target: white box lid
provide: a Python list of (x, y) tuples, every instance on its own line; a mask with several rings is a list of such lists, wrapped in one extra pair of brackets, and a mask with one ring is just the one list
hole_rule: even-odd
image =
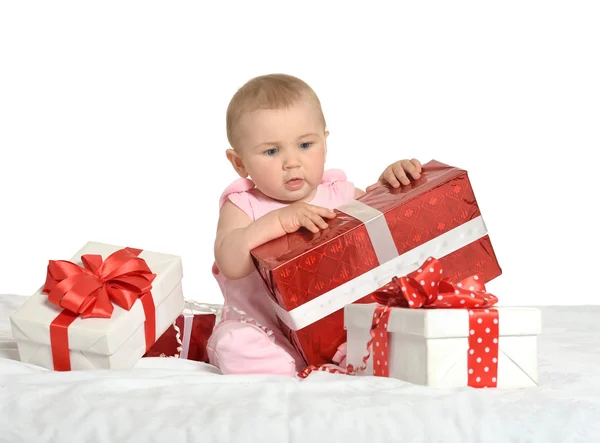
[[(467, 337), (469, 333), (469, 309), (426, 309), (392, 308), (388, 325), (388, 332), (417, 335), (426, 338), (452, 338)], [(496, 309), (499, 313), (499, 336), (538, 335), (541, 331), (541, 313), (539, 309), (527, 307), (507, 307), (495, 306), (489, 309)], [(347, 305), (344, 310), (344, 321), (346, 329), (356, 328), (361, 329), (370, 329), (373, 315), (377, 304), (355, 304)]]
[[(105, 355), (112, 355), (146, 319), (141, 301), (137, 299), (130, 311), (115, 306), (111, 318), (91, 318), (85, 319), (78, 317), (68, 328), (69, 349), (74, 350), (87, 351)], [(11, 317), (13, 335), (16, 340), (26, 340), (50, 346), (50, 324), (63, 309), (49, 302), (47, 295), (42, 293), (40, 287)], [(138, 257), (145, 260), (152, 272), (158, 276), (153, 280), (151, 291), (155, 306), (158, 307), (175, 288), (183, 277), (181, 258), (177, 256), (143, 250)], [(95, 242), (89, 242), (69, 260), (82, 267), (81, 256), (85, 254), (100, 254), (104, 261), (109, 255), (124, 247)], [(45, 275), (40, 280), (45, 281)]]

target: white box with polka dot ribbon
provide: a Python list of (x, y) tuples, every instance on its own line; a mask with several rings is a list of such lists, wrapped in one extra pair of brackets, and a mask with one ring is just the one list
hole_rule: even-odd
[[(537, 343), (541, 328), (541, 313), (538, 309), (523, 307), (495, 307), (488, 309), (425, 309), (391, 308), (386, 325), (388, 333), (384, 334), (380, 329), (374, 331), (373, 340), (369, 348), (370, 355), (364, 370), (358, 372), (359, 375), (381, 375), (377, 368), (385, 368), (385, 375), (415, 384), (444, 388), (472, 386), (473, 387), (524, 388), (537, 386), (538, 376)], [(360, 368), (367, 353), (367, 346), (371, 336), (371, 329), (377, 304), (353, 304), (345, 306), (345, 327), (347, 331), (347, 363), (355, 368)]]

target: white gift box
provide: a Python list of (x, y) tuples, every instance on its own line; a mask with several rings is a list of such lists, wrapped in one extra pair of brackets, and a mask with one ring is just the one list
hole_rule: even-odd
[[(469, 324), (469, 309), (424, 309), (392, 308), (387, 326), (388, 332), (389, 376), (411, 383), (443, 388), (463, 387), (468, 386), (469, 369), (468, 362), (470, 329)], [(537, 344), (538, 336), (541, 331), (541, 313), (538, 309), (522, 307), (490, 307), (498, 311), (499, 329), (497, 367), (497, 388), (522, 388), (538, 386)], [(354, 304), (345, 306), (345, 327), (347, 331), (347, 363), (357, 368), (363, 364), (363, 359), (367, 354), (367, 343), (371, 338), (370, 331), (376, 304)], [(365, 371), (358, 374), (373, 375), (373, 357), (371, 352)]]
[[(133, 367), (146, 352), (145, 322), (146, 318), (141, 300), (137, 299), (129, 311), (115, 305), (111, 318), (76, 318), (68, 327), (68, 343), (71, 370), (96, 369), (123, 369)], [(63, 309), (49, 302), (41, 287), (10, 317), (13, 336), (17, 342), (20, 361), (54, 369), (53, 356), (50, 344), (50, 325)], [(157, 277), (152, 281), (151, 293), (155, 308), (155, 316), (156, 338), (160, 337), (182, 311), (184, 304), (181, 282), (183, 276), (181, 259), (177, 256), (143, 250), (139, 255)], [(82, 267), (81, 256), (85, 254), (101, 255), (104, 261), (109, 255), (124, 247), (94, 242), (89, 242), (79, 251), (73, 257), (70, 261)]]

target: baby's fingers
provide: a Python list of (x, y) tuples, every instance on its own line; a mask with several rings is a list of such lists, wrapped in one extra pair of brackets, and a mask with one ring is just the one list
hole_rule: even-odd
[(309, 216), (310, 220), (317, 226), (321, 229), (325, 229), (329, 227), (326, 221), (318, 214), (313, 212)]
[(420, 172), (416, 165), (412, 162), (407, 160), (401, 163), (401, 165), (404, 170), (405, 174), (409, 174), (415, 179), (421, 178), (420, 177)]
[(415, 167), (416, 168), (418, 173), (420, 174), (422, 171), (422, 166), (418, 159), (412, 159), (411, 162)]
[(310, 206), (309, 208), (313, 213), (317, 214), (322, 217), (331, 218), (335, 218), (336, 216), (335, 212), (334, 210), (318, 206)]
[(409, 180), (403, 167), (402, 164), (394, 164), (392, 168), (393, 173), (395, 177), (398, 180), (404, 185), (406, 185), (410, 184), (410, 180)]
[[(400, 183), (398, 179), (399, 177), (398, 176), (393, 169), (394, 168), (389, 168), (384, 171), (383, 176), (383, 177), (392, 187), (396, 188), (400, 186)], [(401, 176), (402, 174), (406, 179), (406, 175), (402, 172)]]
[(319, 232), (319, 228), (311, 218), (309, 213), (305, 214), (304, 213), (300, 220), (299, 219), (301, 225), (310, 231), (314, 233), (315, 233)]

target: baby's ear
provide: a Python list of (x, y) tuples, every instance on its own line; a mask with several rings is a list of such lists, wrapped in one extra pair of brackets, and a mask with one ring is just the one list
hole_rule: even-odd
[(244, 166), (241, 158), (237, 152), (233, 149), (226, 149), (226, 156), (229, 161), (232, 165), (234, 169), (240, 177), (245, 178), (249, 176)]

